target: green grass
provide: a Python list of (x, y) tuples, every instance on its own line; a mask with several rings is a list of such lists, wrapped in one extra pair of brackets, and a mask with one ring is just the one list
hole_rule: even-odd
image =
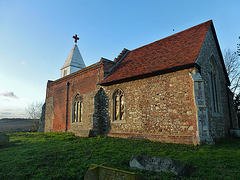
[(119, 169), (134, 172), (148, 179), (175, 179), (174, 175), (170, 173), (158, 173), (133, 169), (129, 167), (129, 160), (133, 154), (143, 154), (167, 157), (172, 158), (197, 169), (188, 177), (182, 179), (240, 179), (240, 139), (230, 139), (219, 142), (214, 146), (198, 146), (170, 144), (140, 140), (123, 139), (100, 136), (92, 138), (84, 138), (76, 137), (72, 134), (66, 133), (16, 133), (10, 135), (11, 144), (7, 147), (0, 148), (0, 179), (6, 180), (15, 179), (19, 180), (24, 179), (83, 179), (84, 176), (90, 164), (102, 164), (106, 162), (108, 166)]

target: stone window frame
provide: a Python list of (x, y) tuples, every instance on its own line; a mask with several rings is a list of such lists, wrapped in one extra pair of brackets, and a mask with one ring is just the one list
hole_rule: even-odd
[(83, 109), (83, 98), (81, 94), (80, 93), (76, 93), (72, 102), (72, 123), (82, 123)]
[[(112, 99), (113, 103), (111, 104), (113, 105), (112, 110), (113, 108), (112, 117), (112, 122), (115, 123), (126, 123), (125, 114), (126, 114), (125, 111), (125, 103), (126, 105), (125, 99), (125, 95), (123, 90), (119, 88), (117, 89), (113, 92)], [(117, 104), (116, 103), (116, 98), (119, 97), (119, 103), (121, 100), (121, 105), (122, 105), (124, 106), (119, 106), (119, 113), (120, 113), (119, 117), (116, 118), (116, 108)]]
[(209, 81), (210, 87), (209, 85), (210, 91), (210, 95), (211, 111), (214, 116), (216, 116), (221, 115), (222, 111), (222, 105), (220, 96), (219, 96), (221, 91), (220, 91), (219, 74), (219, 70), (218, 65), (214, 56), (211, 56), (210, 61), (210, 67), (211, 71), (209, 73)]

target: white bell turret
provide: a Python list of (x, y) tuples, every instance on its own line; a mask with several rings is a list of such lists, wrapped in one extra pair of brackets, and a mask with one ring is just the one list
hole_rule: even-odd
[(79, 39), (76, 34), (75, 36), (72, 37), (75, 39), (75, 43), (73, 47), (64, 64), (62, 68), (61, 69), (61, 77), (63, 77), (77, 71), (82, 69), (86, 67), (80, 52), (78, 47), (77, 44), (77, 40), (79, 40)]

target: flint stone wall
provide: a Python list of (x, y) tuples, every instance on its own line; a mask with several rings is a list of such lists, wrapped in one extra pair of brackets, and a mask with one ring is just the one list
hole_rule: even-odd
[[(183, 70), (165, 74), (123, 83), (103, 87), (103, 88), (110, 99), (109, 108), (109, 114), (111, 118), (111, 129), (108, 135), (118, 137), (132, 137), (136, 136), (158, 141), (177, 143), (192, 144), (196, 137), (197, 126), (196, 125), (197, 111), (194, 99), (194, 95), (193, 80), (190, 73), (195, 69), (193, 68)], [(113, 121), (113, 100), (112, 96), (116, 89), (120, 89), (124, 92), (125, 106), (125, 114), (124, 121)]]
[(42, 107), (42, 111), (40, 119), (38, 132), (44, 132), (45, 122), (45, 117), (46, 107), (46, 103), (44, 103)]
[[(232, 121), (232, 125), (233, 127), (237, 127), (238, 125), (237, 121), (232, 115), (232, 119), (230, 120), (230, 115), (228, 102), (227, 85), (226, 87), (227, 80), (226, 82), (226, 77), (223, 70), (223, 65), (221, 62), (221, 58), (218, 49), (217, 45), (217, 41), (214, 37), (212, 30), (210, 28), (207, 34), (198, 58), (196, 62), (201, 68), (201, 74), (202, 78), (204, 81), (204, 86), (206, 102), (206, 105), (208, 109), (209, 125), (210, 134), (214, 139), (219, 138), (225, 137), (228, 133), (228, 131), (231, 126), (231, 125), (230, 121)], [(217, 113), (213, 112), (213, 108), (211, 102), (210, 77), (211, 69), (211, 65), (210, 60), (213, 56), (216, 62), (218, 74), (219, 86), (220, 84), (219, 89), (220, 113)]]

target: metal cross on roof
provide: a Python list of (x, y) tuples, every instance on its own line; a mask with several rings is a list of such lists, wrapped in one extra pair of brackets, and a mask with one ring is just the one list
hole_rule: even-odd
[(79, 41), (79, 36), (78, 38), (76, 33), (75, 36), (72, 37), (75, 39), (75, 42), (76, 44), (78, 39)]

